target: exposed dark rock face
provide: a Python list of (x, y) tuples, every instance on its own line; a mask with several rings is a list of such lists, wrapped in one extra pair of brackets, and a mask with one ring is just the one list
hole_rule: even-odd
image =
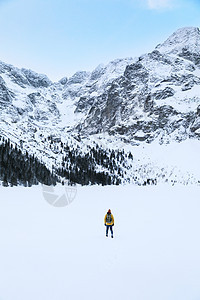
[(200, 64), (200, 54), (191, 52), (187, 47), (183, 47), (185, 48), (182, 48), (182, 52), (178, 55), (181, 57), (188, 60), (192, 61), (195, 65), (199, 66)]
[(175, 93), (173, 89), (169, 87), (166, 87), (166, 88), (162, 90), (158, 90), (157, 92), (153, 94), (153, 96), (156, 100), (160, 100), (165, 99), (174, 95)]
[(49, 87), (51, 84), (51, 82), (46, 75), (38, 74), (30, 70), (24, 69), (21, 70), (22, 74), (24, 74), (28, 81), (30, 85), (31, 85), (36, 88), (43, 87)]
[(7, 87), (5, 82), (1, 76), (0, 77), (0, 106), (2, 110), (3, 108), (8, 106), (8, 104), (12, 102), (12, 93)]

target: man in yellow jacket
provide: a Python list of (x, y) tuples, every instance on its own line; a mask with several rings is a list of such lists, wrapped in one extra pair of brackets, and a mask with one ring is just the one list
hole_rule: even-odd
[(112, 214), (110, 208), (105, 216), (104, 220), (104, 224), (106, 227), (106, 237), (108, 237), (108, 232), (110, 228), (111, 234), (112, 239), (113, 237), (113, 230), (112, 226), (114, 226), (114, 218)]

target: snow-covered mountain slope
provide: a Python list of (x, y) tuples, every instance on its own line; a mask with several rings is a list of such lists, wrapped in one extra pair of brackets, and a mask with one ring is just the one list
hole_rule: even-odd
[(114, 79), (122, 75), (127, 65), (133, 61), (133, 59), (122, 59), (111, 62), (106, 66), (98, 66), (92, 73), (82, 72), (78, 72), (68, 79), (63, 79), (58, 83), (53, 83), (44, 75), (37, 74), (29, 70), (20, 70), (12, 66), (1, 63), (0, 74), (0, 95), (1, 121), (10, 121), (11, 128), (13, 123), (19, 124), (22, 120), (24, 124), (32, 126), (36, 125), (41, 126), (65, 128), (70, 129), (75, 125), (79, 124), (80, 120), (85, 118), (90, 107), (93, 102), (95, 97), (108, 89)]
[(184, 58), (191, 60), (196, 63), (199, 64), (199, 60), (195, 61), (195, 55), (197, 59), (199, 56), (200, 48), (200, 32), (199, 28), (191, 27), (184, 27), (186, 28), (181, 28), (179, 29), (168, 38), (163, 44), (159, 44), (156, 48), (159, 52), (167, 54), (171, 54), (178, 55)]
[(110, 148), (114, 147), (115, 139), (122, 149), (131, 144), (133, 154), (138, 151), (133, 146), (146, 147), (149, 143), (162, 144), (185, 141), (191, 138), (199, 140), (200, 134), (200, 50), (200, 32), (198, 28), (189, 27), (178, 30), (162, 44), (158, 45), (153, 52), (143, 55), (138, 58), (117, 59), (105, 66), (100, 65), (92, 72), (81, 71), (76, 73), (70, 78), (63, 78), (57, 83), (51, 82), (46, 75), (38, 74), (30, 70), (16, 68), (1, 61), (0, 66), (0, 135), (7, 138), (30, 152), (35, 154), (49, 166), (59, 166), (62, 162), (62, 154), (61, 143), (74, 145), (83, 151), (87, 151), (87, 147), (94, 139), (98, 142), (103, 139), (104, 149), (110, 142)]
[[(95, 103), (92, 107), (87, 117), (79, 127), (84, 132), (97, 133), (102, 131), (107, 131), (111, 134), (119, 133), (130, 140), (150, 142), (156, 138), (170, 135), (172, 139), (182, 140), (191, 137), (198, 137), (199, 133), (199, 109), (200, 99), (199, 95), (200, 89), (200, 71), (198, 65), (186, 57), (181, 57), (178, 55), (165, 54), (164, 50), (161, 52), (154, 50), (153, 52), (139, 57), (137, 61), (127, 67), (123, 75), (117, 79), (113, 81), (111, 88), (98, 97)], [(171, 42), (166, 42), (162, 45), (162, 49), (168, 49), (167, 46)], [(175, 41), (179, 34), (178, 30), (173, 36)], [(188, 28), (181, 30), (189, 35)], [(178, 44), (178, 50), (181, 45)]]

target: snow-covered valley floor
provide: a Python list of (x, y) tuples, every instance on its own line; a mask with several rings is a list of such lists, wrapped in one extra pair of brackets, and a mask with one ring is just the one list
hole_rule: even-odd
[[(29, 188), (17, 187), (0, 189), (0, 300), (6, 300), (91, 300), (106, 299), (141, 300), (195, 300), (200, 299), (200, 191), (198, 186), (173, 186), (165, 185), (142, 187), (128, 185), (116, 187), (78, 187), (76, 196), (73, 202), (65, 207), (59, 208), (52, 206), (44, 199), (41, 186)], [(109, 207), (115, 216), (114, 239), (105, 237), (104, 216)]]

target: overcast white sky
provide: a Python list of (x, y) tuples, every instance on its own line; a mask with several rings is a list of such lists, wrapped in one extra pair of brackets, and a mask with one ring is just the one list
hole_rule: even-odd
[(194, 26), (199, 27), (200, 19), (200, 8), (199, 1), (191, 0), (54, 0), (0, 0), (0, 60), (14, 65), (20, 67), (24, 67), (32, 69), (38, 72), (47, 74), (51, 79), (56, 81), (65, 76), (68, 77), (79, 70), (91, 70), (101, 63), (107, 63), (113, 59), (127, 57), (134, 57), (154, 49), (157, 44), (163, 41), (178, 28), (188, 26)]

